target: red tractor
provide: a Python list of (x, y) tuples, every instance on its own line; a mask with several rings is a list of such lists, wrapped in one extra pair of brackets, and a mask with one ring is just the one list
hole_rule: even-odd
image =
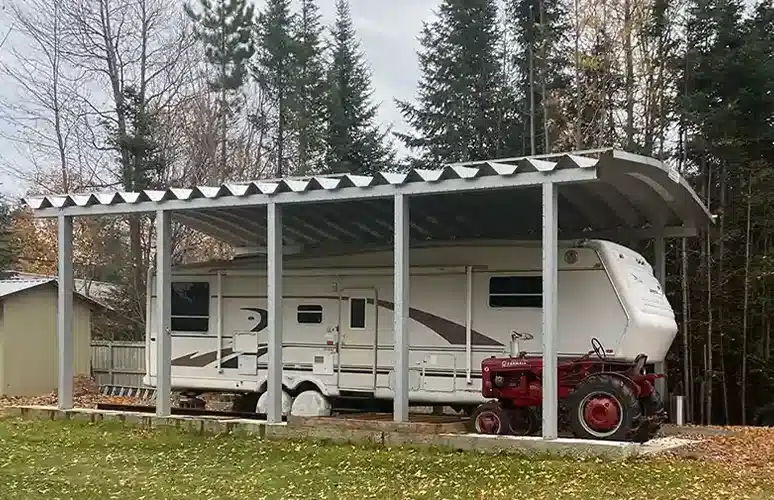
[[(591, 342), (593, 349), (580, 358), (558, 363), (559, 428), (561, 432), (569, 430), (575, 437), (601, 440), (645, 442), (655, 436), (667, 416), (662, 402), (652, 383), (663, 374), (646, 373), (647, 355), (639, 354), (634, 361), (610, 359), (598, 339), (593, 338)], [(494, 399), (477, 407), (471, 414), (471, 427), (474, 432), (485, 434), (531, 435), (537, 433), (541, 427), (542, 383), (543, 357), (529, 357), (523, 352), (507, 357), (492, 357), (482, 361), (482, 395)], [(517, 339), (532, 339), (530, 334), (515, 333), (511, 352), (518, 352)]]

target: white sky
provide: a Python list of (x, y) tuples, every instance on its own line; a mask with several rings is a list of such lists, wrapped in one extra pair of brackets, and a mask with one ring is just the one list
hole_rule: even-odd
[[(406, 130), (406, 126), (395, 104), (394, 99), (413, 100), (419, 75), (417, 53), (420, 47), (418, 40), (423, 21), (431, 20), (439, 0), (350, 0), (353, 22), (372, 73), (373, 101), (380, 105), (378, 118), (383, 126), (390, 126), (395, 130)], [(28, 187), (6, 172), (0, 172), (0, 193), (19, 198), (24, 195)], [(28, 163), (24, 155), (20, 155), (11, 141), (0, 137), (0, 159), (6, 162), (12, 162), (22, 168)], [(335, 0), (317, 0), (325, 26), (331, 26), (335, 17)], [(13, 125), (0, 115), (0, 131), (6, 135), (13, 136)], [(0, 14), (0, 39), (8, 32), (10, 25), (6, 17)], [(4, 85), (0, 76), (0, 92), (7, 96), (8, 87)], [(263, 6), (263, 0), (256, 0), (256, 8)], [(404, 152), (399, 143), (394, 141), (400, 152)]]

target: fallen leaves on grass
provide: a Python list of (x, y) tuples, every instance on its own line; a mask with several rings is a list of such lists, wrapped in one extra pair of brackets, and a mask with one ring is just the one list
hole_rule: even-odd
[(702, 460), (724, 464), (728, 466), (746, 469), (751, 468), (765, 468), (774, 470), (774, 428), (760, 427), (736, 427), (728, 428), (729, 434), (706, 437), (700, 442), (690, 445), (671, 454), (677, 456), (698, 458)]
[(722, 464), (711, 466), (683, 459), (640, 459), (619, 461), (558, 459), (454, 452), (426, 449), (323, 444), (309, 441), (270, 441), (245, 437), (186, 434), (179, 429), (146, 429), (136, 433), (116, 422), (36, 421), (0, 420), (0, 498), (32, 500), (48, 498), (53, 493), (61, 498), (98, 499), (175, 499), (179, 498), (224, 499), (238, 498), (333, 499), (509, 499), (552, 500), (598, 498), (667, 500), (674, 499), (719, 499), (772, 498), (774, 487), (756, 480), (751, 481), (720, 473)]

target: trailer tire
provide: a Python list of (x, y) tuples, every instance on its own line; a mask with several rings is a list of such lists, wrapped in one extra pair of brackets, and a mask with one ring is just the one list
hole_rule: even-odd
[(304, 390), (294, 398), (291, 408), (291, 416), (308, 417), (331, 416), (332, 406), (328, 398), (323, 395), (318, 390)]
[(509, 433), (509, 416), (506, 411), (498, 401), (491, 401), (480, 405), (473, 410), (469, 422), (471, 432), (478, 434), (487, 434), (501, 435)]
[[(290, 412), (292, 406), (293, 400), (292, 396), (285, 390), (283, 388), (282, 395), (282, 408), (281, 412), (283, 416), (287, 416)], [(267, 414), (268, 410), (268, 391), (264, 391), (260, 396), (257, 401), (256, 408), (256, 413), (263, 414)]]
[(606, 374), (591, 375), (580, 382), (569, 398), (570, 424), (573, 433), (577, 438), (617, 441), (627, 441), (642, 413), (640, 402), (633, 388), (629, 386), (623, 378)]

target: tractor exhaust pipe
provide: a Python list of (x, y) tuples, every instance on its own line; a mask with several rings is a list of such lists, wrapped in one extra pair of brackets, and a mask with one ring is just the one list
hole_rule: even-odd
[(510, 357), (518, 357), (520, 350), (519, 352), (519, 347), (517, 337), (517, 333), (513, 332), (511, 336), (510, 347)]

